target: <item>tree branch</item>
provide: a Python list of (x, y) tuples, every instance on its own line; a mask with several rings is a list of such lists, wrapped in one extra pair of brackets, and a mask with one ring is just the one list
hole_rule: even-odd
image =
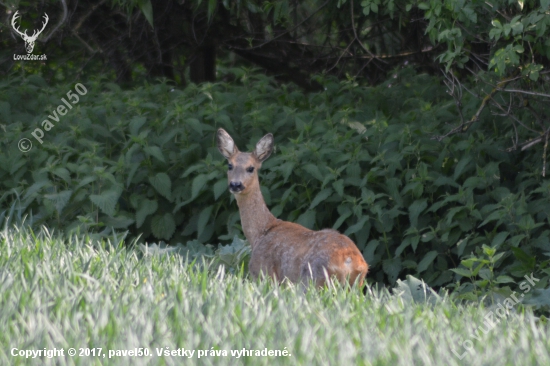
[(481, 113), (485, 108), (489, 102), (493, 99), (493, 97), (497, 92), (501, 91), (505, 88), (507, 84), (511, 82), (515, 78), (509, 78), (511, 79), (506, 79), (499, 82), (496, 87), (492, 89), (490, 93), (483, 97), (480, 107), (478, 109), (471, 119), (467, 121), (462, 120), (459, 126), (458, 126), (447, 133), (445, 135), (432, 137), (434, 139), (441, 141), (445, 138), (453, 134), (462, 132), (466, 132), (472, 124), (478, 121)]
[(63, 16), (62, 18), (50, 33), (41, 40), (44, 43), (48, 41), (51, 37), (65, 22), (67, 18), (68, 10), (67, 5), (65, 0), (61, 0), (62, 5), (63, 9)]
[[(351, 15), (351, 19), (352, 27), (354, 35), (354, 40), (358, 42), (362, 49), (366, 52), (372, 57), (370, 58), (379, 59), (378, 57), (374, 55), (371, 51), (366, 48), (360, 40), (358, 36), (357, 31), (355, 26), (354, 13), (354, 4), (353, 0), (351, 0), (350, 3)], [(384, 63), (388, 63), (386, 61), (380, 60)]]
[(500, 91), (512, 93), (518, 93), (531, 95), (544, 97), (546, 98), (550, 98), (550, 94), (539, 93), (535, 92), (528, 91), (515, 89), (502, 89), (498, 91)]

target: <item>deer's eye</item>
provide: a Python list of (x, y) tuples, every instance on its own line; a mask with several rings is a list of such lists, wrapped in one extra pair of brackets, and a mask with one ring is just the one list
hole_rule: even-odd
[(228, 164), (228, 169), (230, 172), (233, 168), (233, 165), (232, 164)]
[(250, 166), (252, 167), (249, 167), (245, 170), (249, 173), (252, 173), (254, 171), (254, 167)]

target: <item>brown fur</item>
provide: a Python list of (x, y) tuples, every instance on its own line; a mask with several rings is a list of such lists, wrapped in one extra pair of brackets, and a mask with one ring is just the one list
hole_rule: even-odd
[[(268, 209), (262, 196), (257, 173), (262, 164), (270, 155), (273, 147), (273, 136), (269, 134), (263, 137), (257, 144), (255, 150), (251, 153), (240, 152), (227, 132), (219, 128), (217, 135), (218, 148), (232, 166), (228, 173), (229, 190), (234, 194), (239, 208), (243, 230), (246, 237), (252, 248), (249, 270), (254, 277), (263, 273), (280, 281), (287, 279), (295, 283), (312, 280), (319, 286), (324, 286), (327, 276), (334, 277), (341, 283), (357, 281), (360, 287), (368, 271), (368, 266), (360, 252), (352, 240), (334, 230), (329, 229), (313, 231), (295, 223), (283, 221), (275, 218)], [(248, 169), (253, 168), (252, 173)]]

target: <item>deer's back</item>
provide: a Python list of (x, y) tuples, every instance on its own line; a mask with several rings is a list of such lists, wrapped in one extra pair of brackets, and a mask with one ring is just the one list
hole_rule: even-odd
[(367, 272), (368, 267), (361, 254), (354, 242), (346, 236), (334, 230), (326, 229), (319, 231), (314, 231), (294, 223), (278, 220), (273, 224), (254, 242), (250, 263), (250, 271), (252, 275), (257, 276), (262, 272), (270, 276), (275, 277), (280, 281), (286, 278), (295, 283), (311, 278), (319, 284), (324, 283), (325, 277), (324, 269), (331, 275), (335, 275), (342, 283), (348, 275), (353, 282), (359, 275), (361, 283)]

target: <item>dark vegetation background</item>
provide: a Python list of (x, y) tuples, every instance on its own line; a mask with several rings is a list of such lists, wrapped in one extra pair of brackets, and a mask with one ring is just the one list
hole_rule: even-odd
[[(213, 250), (209, 244), (227, 243), (241, 233), (237, 206), (226, 190), (226, 164), (215, 148), (214, 137), (217, 127), (227, 128), (243, 151), (268, 131), (275, 134), (276, 152), (264, 165), (261, 175), (263, 195), (275, 216), (316, 229), (332, 227), (352, 237), (371, 266), (368, 281), (390, 284), (410, 273), (425, 280), (430, 286), (450, 288), (460, 298), (475, 299), (486, 293), (508, 296), (531, 272), (539, 281), (530, 302), (548, 304), (550, 240), (550, 186), (546, 154), (550, 132), (549, 111), (550, 1), (373, 0), (355, 1), (228, 1), (74, 0), (5, 1), (1, 1), (0, 67), (0, 218), (9, 225), (26, 217), (26, 224), (97, 238), (111, 238), (180, 244), (207, 254)], [(30, 136), (78, 83), (85, 85), (88, 93), (45, 134), (43, 145)], [(46, 12), (50, 20), (37, 42), (33, 54), (47, 54), (47, 61), (15, 61), (13, 55), (26, 53), (22, 39), (10, 26), (16, 9), (20, 15), (15, 24), (22, 30), (40, 29)], [(29, 153), (18, 150), (19, 139), (28, 137), (34, 145)]]

